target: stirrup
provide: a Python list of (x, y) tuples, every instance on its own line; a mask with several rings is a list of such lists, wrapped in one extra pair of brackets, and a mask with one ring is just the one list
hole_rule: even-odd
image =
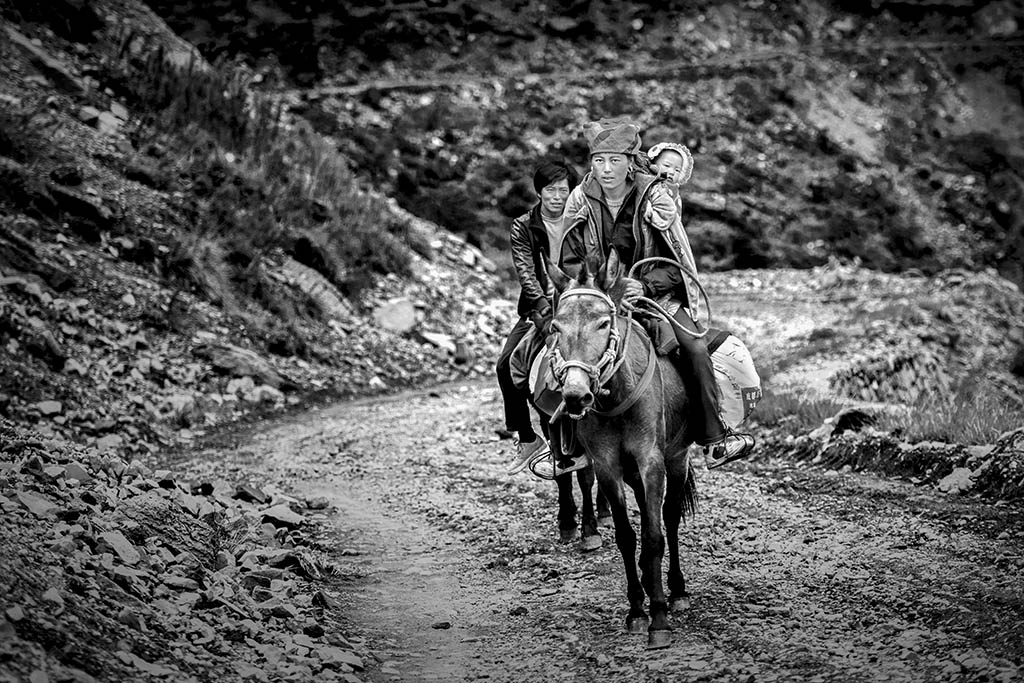
[(549, 452), (547, 457), (538, 457), (530, 463), (530, 468), (532, 473), (539, 478), (550, 481), (554, 480), (559, 476), (584, 469), (590, 464), (589, 457), (585, 454), (581, 454), (573, 457), (569, 466), (565, 467), (561, 467), (555, 462), (554, 458)]
[[(709, 470), (714, 469), (731, 462), (747, 457), (756, 445), (756, 440), (751, 434), (734, 431), (730, 429), (719, 441), (704, 447), (705, 464)], [(729, 444), (730, 439), (739, 439), (740, 443), (730, 451)]]
[(528, 461), (528, 466), (531, 472), (538, 478), (550, 481), (555, 480), (555, 466), (553, 454), (550, 449), (545, 449), (544, 452), (535, 453)]

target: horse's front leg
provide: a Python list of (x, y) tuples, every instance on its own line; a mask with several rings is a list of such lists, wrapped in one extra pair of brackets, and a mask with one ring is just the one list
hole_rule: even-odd
[(663, 511), (666, 495), (666, 474), (661, 453), (652, 447), (643, 459), (638, 458), (640, 486), (636, 487), (637, 501), (641, 511), (641, 548), (639, 562), (643, 586), (650, 600), (651, 621), (648, 631), (648, 649), (668, 647), (671, 641), (671, 628), (668, 616), (668, 607), (662, 575), (662, 565), (665, 549), (665, 538), (663, 530)]
[[(577, 510), (574, 498), (572, 473), (555, 477), (558, 493), (558, 510), (557, 519), (561, 543), (567, 543), (575, 539), (577, 526), (576, 518)], [(556, 460), (560, 457), (561, 449), (561, 430), (557, 422), (547, 429), (549, 444), (553, 456)]]
[(587, 552), (597, 550), (602, 546), (603, 542), (597, 527), (597, 520), (594, 510), (592, 489), (595, 479), (594, 470), (592, 466), (577, 471), (577, 480), (581, 493), (581, 528), (580, 551)]
[(573, 491), (573, 480), (572, 473), (557, 476), (555, 480), (558, 491), (558, 525), (561, 543), (569, 543), (575, 538), (577, 526), (576, 517), (577, 511)]
[(640, 579), (635, 558), (636, 546), (636, 536), (629, 517), (620, 473), (613, 472), (595, 458), (595, 465), (598, 482), (609, 504), (615, 529), (616, 543), (622, 557), (627, 585), (627, 598), (630, 605), (626, 620), (627, 632), (637, 634), (644, 633), (650, 623), (643, 606), (645, 595)]
[(613, 524), (610, 508), (606, 497), (602, 489), (599, 486), (596, 497), (597, 517), (597, 522), (599, 527), (612, 528)]
[(664, 518), (669, 554), (669, 567), (667, 576), (670, 610), (676, 612), (689, 608), (690, 604), (689, 596), (686, 590), (686, 583), (681, 568), (678, 533), (681, 521), (687, 511), (692, 512), (696, 503), (696, 491), (692, 471), (684, 455), (683, 461), (670, 466), (667, 482), (664, 509)]

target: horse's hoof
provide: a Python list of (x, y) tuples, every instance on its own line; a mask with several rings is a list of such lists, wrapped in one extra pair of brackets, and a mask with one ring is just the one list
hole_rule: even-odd
[(597, 519), (598, 526), (604, 528), (614, 528), (614, 523), (613, 519), (611, 515), (605, 515), (603, 516), (599, 516)]
[(647, 632), (649, 625), (649, 619), (646, 615), (639, 617), (635, 617), (627, 618), (626, 626), (629, 633), (639, 635)]
[(675, 612), (679, 612), (687, 610), (691, 607), (690, 597), (685, 595), (677, 598), (672, 598), (670, 602), (670, 611)]
[(576, 538), (577, 534), (575, 527), (574, 529), (560, 529), (560, 542), (564, 544), (572, 542)]
[(648, 638), (647, 649), (650, 650), (668, 648), (671, 644), (672, 638), (672, 634), (670, 630), (653, 630), (648, 632)]
[(583, 553), (595, 551), (602, 547), (603, 543), (603, 539), (600, 535), (596, 534), (595, 535), (585, 536), (582, 537), (579, 544), (579, 548)]

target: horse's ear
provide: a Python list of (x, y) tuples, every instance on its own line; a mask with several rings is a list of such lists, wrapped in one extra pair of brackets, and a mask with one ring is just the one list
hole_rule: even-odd
[(557, 264), (550, 260), (547, 261), (547, 271), (550, 279), (557, 293), (560, 293), (568, 287), (571, 277), (561, 269)]
[(609, 252), (608, 258), (600, 269), (598, 276), (598, 281), (600, 288), (606, 292), (610, 290), (617, 284), (623, 273), (624, 268), (616, 248), (612, 247)]
[(588, 285), (591, 277), (590, 273), (592, 269), (592, 265), (587, 257), (581, 260), (579, 271), (575, 279), (580, 285)]

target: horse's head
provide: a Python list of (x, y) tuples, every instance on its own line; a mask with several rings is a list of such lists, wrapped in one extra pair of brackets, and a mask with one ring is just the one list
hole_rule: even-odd
[(551, 326), (553, 334), (549, 341), (552, 372), (560, 386), (567, 413), (575, 419), (581, 418), (594, 404), (603, 384), (609, 379), (619, 351), (619, 332), (617, 322), (618, 298), (622, 295), (618, 284), (622, 275), (622, 264), (613, 248), (606, 263), (599, 270), (584, 263), (578, 275), (573, 279), (556, 265), (549, 264), (548, 272), (555, 289), (555, 312)]

